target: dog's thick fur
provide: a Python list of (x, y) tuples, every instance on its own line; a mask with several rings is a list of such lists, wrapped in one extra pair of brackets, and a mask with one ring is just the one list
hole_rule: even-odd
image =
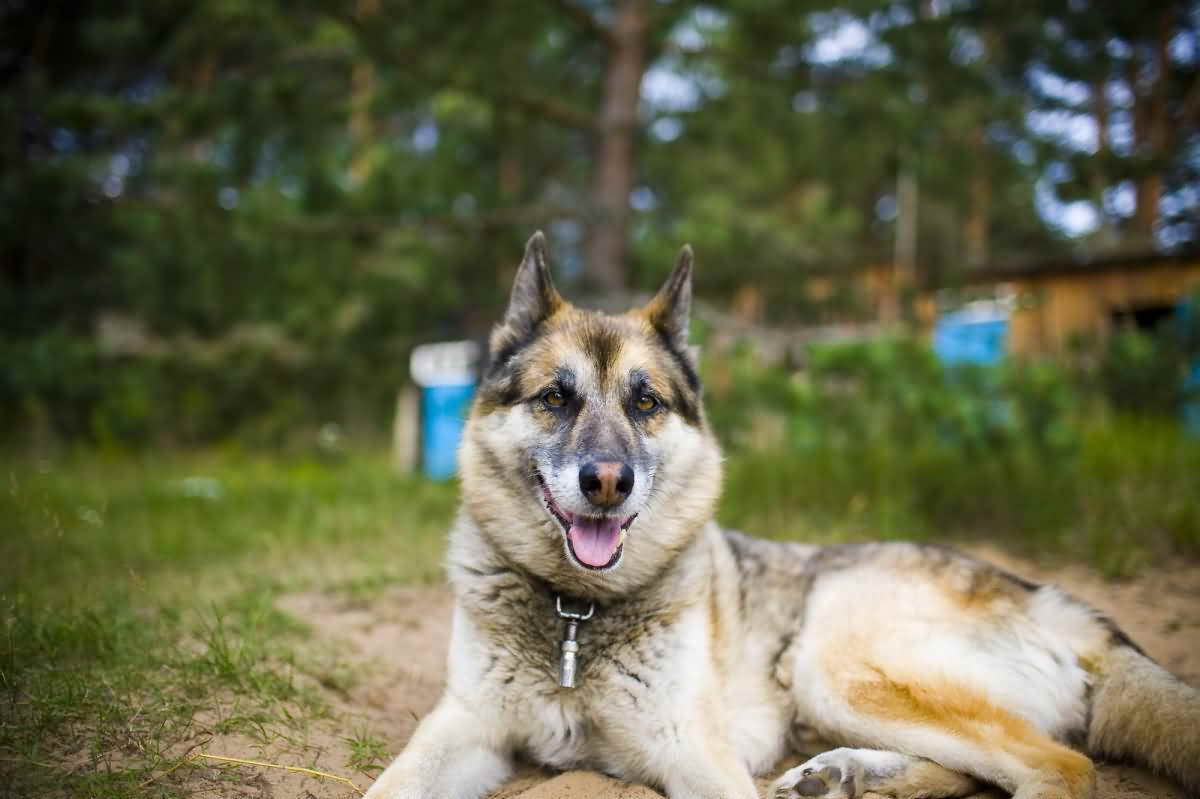
[[(1200, 694), (1155, 664), (1102, 615), (1051, 586), (1039, 586), (943, 548), (899, 542), (826, 548), (757, 540), (718, 528), (712, 518), (721, 479), (720, 452), (705, 420), (686, 336), (691, 288), (691, 253), (686, 248), (667, 283), (647, 307), (616, 316), (577, 309), (561, 299), (551, 284), (540, 233), (531, 240), (517, 275), (509, 310), (490, 342), (492, 359), (470, 416), (461, 453), (463, 505), (450, 539), (449, 570), (456, 596), (447, 691), (406, 748), (369, 791), (369, 799), (474, 799), (501, 785), (518, 755), (553, 768), (585, 767), (656, 786), (673, 799), (749, 799), (758, 796), (750, 775), (769, 769), (785, 752), (790, 733), (804, 726), (844, 746), (791, 770), (776, 783), (775, 796), (855, 797), (865, 790), (901, 797), (961, 797), (990, 782), (1022, 799), (1084, 799), (1094, 792), (1091, 755), (1132, 758), (1200, 792)], [(597, 510), (580, 487), (580, 468), (598, 458), (631, 466), (634, 482), (621, 504)], [(589, 569), (567, 543), (574, 518), (617, 524), (629, 526), (610, 563)], [(580, 660), (577, 687), (560, 688), (557, 677), (564, 623), (555, 613), (556, 595), (577, 607), (594, 601), (596, 615), (579, 627)]]

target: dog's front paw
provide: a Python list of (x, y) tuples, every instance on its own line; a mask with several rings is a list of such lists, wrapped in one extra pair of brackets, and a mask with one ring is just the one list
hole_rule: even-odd
[(843, 748), (826, 752), (787, 772), (774, 783), (771, 795), (777, 799), (855, 799), (862, 793), (864, 768), (856, 759), (854, 750)]
[(412, 787), (413, 780), (402, 780), (397, 775), (384, 771), (368, 789), (363, 799), (424, 799), (419, 790)]

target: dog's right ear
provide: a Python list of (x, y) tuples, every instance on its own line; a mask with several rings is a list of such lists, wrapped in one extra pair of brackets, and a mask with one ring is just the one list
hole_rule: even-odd
[(490, 341), (491, 360), (494, 365), (508, 359), (500, 356), (506, 350), (511, 350), (530, 336), (539, 323), (559, 309), (564, 303), (553, 284), (545, 253), (545, 236), (538, 230), (527, 242), (523, 259), (517, 271), (511, 292), (509, 304), (502, 321), (493, 332)]

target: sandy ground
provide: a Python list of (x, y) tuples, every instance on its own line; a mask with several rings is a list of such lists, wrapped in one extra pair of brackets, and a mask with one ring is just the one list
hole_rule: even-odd
[[(399, 751), (410, 736), (419, 718), (432, 708), (441, 691), (452, 601), (446, 588), (398, 589), (368, 603), (339, 600), (320, 594), (294, 595), (283, 601), (283, 609), (311, 624), (320, 645), (336, 646), (350, 661), (361, 664), (360, 679), (335, 701), (335, 717), (356, 719)], [(989, 549), (975, 552), (1029, 578), (1057, 583), (1108, 613), (1158, 661), (1192, 684), (1200, 687), (1200, 569), (1159, 570), (1127, 583), (1109, 583), (1081, 568), (1049, 569)], [(184, 778), (201, 795), (322, 799), (356, 795), (347, 785), (327, 779), (273, 769), (196, 764)], [(359, 787), (366, 787), (370, 779), (350, 770), (348, 736), (354, 732), (331, 724), (309, 729), (300, 745), (275, 748), (233, 738), (208, 740), (203, 750), (308, 767), (352, 777)], [(493, 796), (498, 799), (654, 799), (661, 795), (645, 787), (625, 784), (594, 773), (574, 772), (554, 774), (529, 767)], [(1183, 792), (1164, 781), (1133, 767), (1104, 764), (1099, 770), (1100, 799), (1186, 799)], [(803, 760), (797, 756), (780, 764), (776, 772), (758, 781), (763, 794), (775, 774)], [(822, 751), (818, 744), (808, 754)]]

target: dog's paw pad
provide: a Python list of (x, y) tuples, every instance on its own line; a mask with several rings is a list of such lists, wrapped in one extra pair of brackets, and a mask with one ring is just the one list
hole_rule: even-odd
[(774, 785), (772, 795), (776, 799), (856, 799), (860, 793), (862, 770), (847, 750), (835, 750), (818, 756), (784, 774)]

